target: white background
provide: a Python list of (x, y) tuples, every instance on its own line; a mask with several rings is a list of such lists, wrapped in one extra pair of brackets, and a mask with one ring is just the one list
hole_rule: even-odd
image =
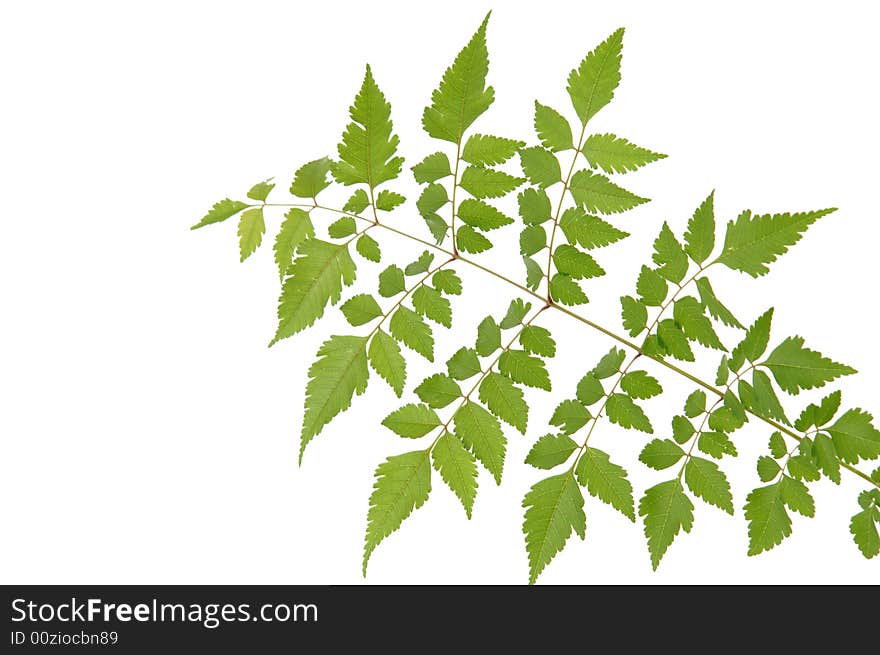
[[(375, 375), (369, 392), (311, 443), (301, 469), (295, 464), (306, 370), (326, 334), (350, 331), (335, 308), (321, 325), (270, 349), (278, 282), (267, 247), (240, 266), (233, 221), (193, 233), (187, 229), (222, 196), (242, 197), (250, 184), (274, 174), (282, 197), (297, 165), (333, 152), (367, 61), (393, 105), (393, 118), (409, 165), (438, 147), (420, 129), (420, 113), (445, 68), (491, 6), (485, 3), (357, 2), (30, 3), (2, 4), (0, 146), (3, 230), (0, 239), (0, 407), (2, 518), (0, 577), (6, 583), (357, 583), (372, 470), (385, 456), (412, 448), (378, 424), (400, 402)], [(838, 206), (760, 281), (728, 271), (713, 273), (716, 292), (747, 321), (775, 304), (774, 341), (791, 334), (862, 373), (843, 381), (845, 404), (879, 412), (880, 362), (876, 347), (878, 97), (875, 80), (880, 51), (869, 3), (665, 2), (497, 2), (489, 27), (490, 77), (498, 100), (475, 129), (534, 140), (530, 120), (535, 97), (572, 115), (564, 88), (568, 70), (617, 26), (626, 26), (622, 83), (613, 102), (594, 119), (594, 131), (611, 131), (671, 156), (624, 181), (654, 201), (617, 221), (634, 236), (599, 257), (610, 275), (587, 285), (592, 302), (582, 311), (619, 330), (617, 296), (629, 292), (663, 219), (680, 233), (694, 207), (715, 187), (719, 222), (744, 209), (779, 211)], [(675, 542), (656, 573), (652, 574), (641, 528), (589, 497), (587, 541), (573, 540), (540, 579), (546, 583), (879, 582), (880, 562), (863, 560), (847, 532), (859, 487), (848, 474), (839, 489), (826, 480), (815, 485), (817, 519), (795, 518), (794, 535), (772, 553), (746, 558), (745, 494), (758, 483), (753, 460), (766, 446), (769, 431), (755, 421), (735, 436), (742, 456), (723, 465), (735, 486), (736, 518), (697, 502), (695, 529)], [(521, 497), (540, 474), (521, 462), (558, 400), (572, 395), (576, 381), (613, 344), (606, 338), (548, 311), (561, 351), (551, 366), (555, 392), (532, 391), (529, 436), (511, 433), (504, 483), (498, 489), (484, 471), (472, 522), (438, 478), (430, 501), (375, 552), (367, 582), (520, 583), (527, 573), (521, 530)], [(504, 313), (511, 289), (463, 267), (467, 295), (456, 303), (452, 335), (437, 327), (439, 362), (474, 337), (476, 324), (487, 312)], [(602, 425), (592, 441), (628, 467), (638, 492), (664, 478), (634, 461), (645, 437)], [(668, 392), (647, 405), (661, 436), (690, 389), (649, 362)], [(521, 276), (512, 228), (485, 260)], [(383, 236), (385, 259), (405, 263), (418, 254), (408, 242)], [(395, 214), (396, 225), (425, 234), (422, 221), (409, 208)], [(411, 357), (410, 384), (436, 369)], [(379, 268), (362, 265), (361, 280), (372, 286)], [(399, 186), (413, 199), (417, 192), (408, 174)], [(703, 350), (706, 376), (718, 360)], [(268, 214), (270, 237), (281, 216)]]

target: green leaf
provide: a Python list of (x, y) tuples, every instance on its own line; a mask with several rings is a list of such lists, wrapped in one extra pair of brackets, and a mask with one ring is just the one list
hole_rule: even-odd
[(244, 211), (241, 216), (238, 227), (238, 231), (240, 251), (240, 261), (243, 262), (259, 247), (262, 242), (262, 237), (265, 232), (265, 225), (262, 208), (251, 208)]
[(679, 326), (671, 319), (663, 319), (658, 325), (658, 329), (657, 334), (662, 345), (671, 356), (682, 361), (694, 361), (694, 355), (688, 343), (686, 336)]
[(570, 191), (576, 203), (588, 211), (604, 214), (612, 214), (626, 211), (649, 201), (645, 198), (641, 197), (615, 184), (603, 175), (586, 170), (581, 170), (573, 175), (570, 182)]
[(812, 454), (819, 468), (823, 474), (837, 484), (841, 483), (840, 468), (840, 463), (832, 438), (825, 434), (820, 433), (815, 436), (813, 443)]
[(370, 205), (370, 201), (365, 189), (359, 188), (353, 192), (343, 207), (343, 211), (355, 214), (360, 214)]
[(345, 129), (338, 150), (340, 161), (332, 163), (332, 172), (335, 179), (345, 185), (363, 183), (373, 189), (383, 183), (399, 176), (403, 161), (403, 157), (395, 156), (400, 139), (391, 132), (393, 128), (390, 116), (390, 105), (374, 80), (369, 64), (367, 65), (362, 85), (349, 111), (352, 121)]
[(489, 412), (481, 406), (471, 401), (465, 401), (454, 415), (455, 432), (462, 442), (468, 448), (493, 476), (497, 484), (500, 484), (502, 474), (507, 443), (497, 419)]
[(837, 390), (823, 398), (819, 406), (814, 406), (813, 419), (813, 425), (818, 426), (823, 426), (831, 420), (839, 409), (841, 401), (841, 391)]
[(604, 397), (604, 390), (602, 385), (593, 373), (588, 373), (578, 382), (576, 394), (577, 398), (584, 406), (588, 406), (594, 404)]
[(783, 498), (781, 481), (773, 484), (755, 489), (747, 497), (745, 508), (745, 516), (749, 524), (749, 555), (756, 555), (766, 550), (770, 550), (791, 534), (791, 520), (786, 510)]
[(447, 361), (447, 368), (450, 376), (455, 379), (464, 380), (469, 378), (481, 372), (481, 368), (479, 360), (476, 353), (473, 349), (462, 347)]
[(878, 532), (877, 523), (880, 523), (880, 512), (876, 508), (862, 511), (853, 516), (850, 523), (850, 531), (857, 546), (862, 553), (866, 558), (870, 559), (880, 553), (880, 535)]
[(431, 105), (424, 110), (422, 121), (423, 128), (432, 137), (459, 144), (465, 131), (494, 101), (494, 90), (490, 87), (486, 87), (485, 82), (488, 71), (488, 53), (486, 45), (486, 27), (489, 16), (487, 15), (475, 34), (457, 56), (453, 64), (445, 72), (438, 89), (433, 92)]
[(523, 530), (526, 540), (526, 548), (529, 558), (530, 584), (534, 583), (541, 572), (553, 558), (563, 548), (573, 530), (583, 539), (585, 535), (586, 521), (583, 509), (584, 500), (579, 487), (572, 474), (568, 472), (542, 480), (533, 485), (523, 500), (525, 511)]
[(593, 168), (600, 168), (608, 174), (623, 173), (636, 170), (649, 163), (665, 158), (667, 156), (636, 145), (624, 138), (618, 137), (612, 134), (593, 134), (588, 137), (581, 151)]
[(523, 320), (531, 307), (531, 303), (525, 303), (522, 299), (516, 298), (509, 305), (505, 315), (500, 324), (500, 329), (509, 329), (521, 325)]
[(728, 359), (726, 355), (723, 355), (720, 361), (716, 374), (715, 385), (722, 385), (726, 384), (729, 377), (729, 372)]
[(342, 238), (350, 236), (356, 232), (356, 224), (354, 219), (348, 216), (344, 216), (328, 226), (328, 233), (331, 238)]
[(336, 304), (340, 299), (343, 284), (350, 285), (355, 281), (356, 267), (349, 254), (345, 244), (335, 244), (316, 239), (309, 239), (300, 244), (298, 256), (288, 270), (288, 274), (283, 283), (278, 308), (279, 324), (271, 345), (310, 326), (323, 315), (327, 303)]
[(645, 304), (629, 296), (622, 296), (620, 299), (622, 311), (621, 310), (623, 326), (632, 337), (636, 336), (642, 332), (647, 325), (647, 320), (648, 316)]
[(645, 399), (653, 397), (662, 393), (662, 388), (657, 380), (644, 371), (631, 371), (622, 377), (620, 383), (621, 389), (634, 399)]
[(731, 370), (739, 370), (745, 358), (752, 362), (756, 362), (765, 352), (769, 341), (773, 312), (772, 307), (756, 319), (748, 329), (744, 338), (731, 352)]
[[(726, 433), (719, 431), (705, 431), (700, 434), (697, 444), (699, 450), (717, 459), (721, 459), (726, 454), (733, 456), (737, 456), (737, 451), (734, 444), (730, 440)], [(715, 422), (710, 419), (710, 427), (714, 430), (719, 430)]]
[(546, 192), (542, 189), (537, 189), (529, 187), (525, 189), (518, 194), (518, 199), (519, 213), (523, 220), (527, 224), (539, 224), (550, 220), (551, 216), (551, 202)]
[(547, 236), (544, 228), (538, 225), (530, 225), (523, 229), (520, 235), (520, 253), (527, 256), (533, 255), (546, 247), (547, 243)]
[(806, 485), (802, 482), (786, 476), (780, 480), (782, 498), (789, 509), (807, 517), (813, 517), (815, 514), (815, 506), (812, 498)]
[(427, 216), (423, 216), (425, 222), (435, 241), (438, 245), (442, 243), (449, 228), (449, 226), (446, 221), (436, 214), (432, 214)]
[(471, 199), (465, 199), (460, 204), (458, 210), (458, 216), (464, 223), (482, 230), (492, 230), (513, 223), (513, 219), (507, 216), (494, 207), (481, 200)]
[(700, 390), (696, 390), (687, 397), (684, 409), (685, 413), (688, 418), (694, 418), (706, 411), (706, 395), (704, 391)]
[(796, 455), (788, 459), (786, 467), (790, 476), (798, 480), (817, 481), (821, 476), (818, 469), (812, 459), (812, 456)]
[(577, 444), (567, 435), (558, 435), (548, 434), (543, 436), (533, 445), (525, 459), (525, 463), (540, 469), (549, 470), (565, 462), (577, 448)]
[(461, 159), (469, 163), (480, 166), (502, 164), (512, 157), (525, 143), (521, 141), (493, 136), (474, 134), (469, 137), (462, 150)]
[(646, 465), (656, 470), (662, 470), (670, 467), (677, 463), (682, 457), (685, 457), (685, 453), (679, 445), (673, 441), (668, 439), (653, 439), (644, 447), (639, 456), (639, 460)]
[(781, 432), (776, 431), (771, 436), (768, 445), (770, 451), (773, 457), (778, 459), (783, 457), (787, 452), (788, 450)]
[(359, 294), (352, 297), (341, 305), (341, 309), (347, 320), (353, 326), (358, 326), (363, 325), (383, 315), (382, 310), (371, 294)]
[(499, 358), (498, 363), (500, 372), (514, 381), (530, 386), (550, 391), (551, 387), (549, 376), (543, 361), (539, 358), (530, 355), (524, 351), (512, 349), (503, 352)]
[(383, 297), (392, 297), (405, 290), (405, 280), (403, 271), (395, 265), (391, 265), (379, 274), (379, 294)]
[(368, 235), (364, 234), (356, 241), (356, 251), (367, 260), (377, 263), (381, 261), (381, 252), (377, 241)]
[(732, 515), (734, 513), (733, 502), (729, 483), (725, 475), (714, 462), (693, 455), (688, 460), (685, 466), (685, 482), (692, 493), (706, 502), (719, 508)]
[(416, 275), (428, 272), (431, 264), (433, 262), (434, 256), (431, 252), (425, 250), (416, 260), (407, 265), (404, 269), (404, 273), (408, 276)]
[(789, 337), (783, 341), (774, 349), (763, 363), (771, 372), (780, 388), (791, 394), (796, 394), (801, 390), (819, 387), (841, 376), (856, 373), (855, 369), (835, 362), (804, 346), (803, 337)]
[(467, 253), (478, 254), (492, 247), (492, 243), (484, 236), (476, 231), (468, 225), (464, 225), (458, 228), (456, 235), (456, 242), (459, 249)]
[(657, 272), (668, 280), (676, 283), (681, 282), (687, 272), (689, 265), (687, 256), (666, 222), (664, 222), (660, 232), (653, 245), (654, 251), (652, 258), (657, 267)]
[(433, 274), (432, 280), (434, 287), (441, 292), (451, 295), (460, 295), (462, 292), (462, 284), (461, 280), (455, 271), (451, 270), (440, 270)]
[(429, 433), (436, 427), (440, 426), (441, 422), (435, 411), (426, 405), (418, 404), (407, 404), (390, 414), (382, 421), (383, 425), (403, 438), (419, 438)]
[(309, 442), (337, 415), (350, 407), (352, 398), (355, 393), (359, 395), (366, 390), (369, 374), (367, 363), (366, 337), (344, 336), (333, 336), (322, 344), (317, 354), (317, 358), (308, 371), (309, 381), (307, 382), (299, 459), (301, 464), (304, 451)]
[(763, 455), (758, 458), (757, 465), (757, 470), (759, 477), (762, 482), (769, 482), (778, 476), (781, 471), (781, 467), (775, 460), (767, 456)]
[(685, 242), (685, 250), (694, 262), (700, 264), (708, 258), (714, 248), (715, 240), (714, 190), (695, 211), (689, 222), (684, 236)]
[(646, 536), (653, 569), (656, 570), (663, 556), (681, 529), (686, 533), (690, 532), (693, 524), (693, 504), (685, 493), (680, 480), (674, 479), (659, 484), (648, 489), (639, 504), (639, 513), (644, 519), (644, 531)]
[(722, 303), (716, 297), (709, 281), (707, 277), (697, 278), (696, 283), (700, 297), (702, 302), (709, 312), (712, 317), (731, 327), (735, 327), (741, 329), (745, 328)]
[(215, 203), (210, 211), (197, 223), (190, 228), (194, 230), (207, 225), (224, 221), (249, 207), (248, 204), (238, 201), (234, 201), (228, 198)]
[(325, 157), (308, 162), (296, 171), (293, 182), (290, 187), (290, 193), (298, 197), (315, 199), (320, 191), (326, 188), (330, 183), (327, 177), (331, 167), (331, 162), (329, 158)]
[(376, 469), (373, 491), (370, 497), (363, 561), (363, 572), (365, 576), (370, 556), (381, 541), (395, 531), (410, 514), (425, 503), (431, 490), (431, 480), (430, 449), (411, 452), (389, 457)]
[(460, 500), (466, 512), (468, 519), (472, 518), (472, 511), (477, 489), (477, 469), (474, 456), (463, 446), (461, 442), (454, 434), (446, 433), (437, 441), (432, 450), (434, 462), (434, 468), (440, 473), (441, 477)]
[(436, 181), (452, 175), (452, 172), (449, 160), (446, 154), (442, 152), (437, 152), (427, 156), (418, 164), (412, 167), (415, 180), (420, 184), (437, 182)]
[(849, 409), (837, 419), (837, 421), (826, 429), (831, 435), (836, 452), (841, 461), (850, 464), (856, 464), (860, 459), (871, 460), (880, 457), (880, 432), (872, 424), (872, 415), (860, 409)]
[(573, 434), (583, 427), (592, 417), (588, 410), (579, 402), (575, 400), (564, 400), (556, 408), (549, 422), (554, 426), (559, 427), (564, 434)]
[(606, 414), (611, 422), (628, 429), (633, 428), (640, 431), (648, 433), (653, 433), (653, 429), (649, 420), (642, 410), (629, 396), (620, 393), (616, 393), (609, 396), (605, 408)]
[(539, 264), (533, 259), (527, 256), (523, 256), (523, 261), (526, 267), (526, 284), (529, 289), (536, 291), (544, 278), (544, 273)]
[(479, 356), (485, 357), (490, 355), (501, 347), (501, 332), (499, 326), (492, 317), (487, 317), (478, 325), (476, 345), (476, 351)]
[(674, 304), (673, 313), (674, 319), (681, 327), (685, 335), (689, 340), (696, 341), (704, 346), (721, 350), (725, 349), (708, 318), (704, 314), (704, 306), (690, 295), (677, 300)]
[(684, 416), (677, 415), (671, 419), (671, 424), (673, 435), (673, 439), (680, 445), (688, 442), (696, 431), (691, 422)]
[(432, 215), (449, 202), (448, 194), (444, 186), (437, 184), (429, 184), (423, 190), (416, 202), (417, 209), (422, 216), (425, 217)]
[(553, 300), (567, 306), (572, 306), (584, 304), (590, 301), (577, 282), (570, 277), (561, 273), (557, 273), (551, 278), (549, 287), (551, 296)]
[(559, 226), (565, 235), (568, 242), (572, 244), (576, 243), (586, 249), (600, 248), (621, 240), (630, 234), (620, 230), (609, 223), (598, 217), (586, 214), (583, 210), (577, 207), (573, 207), (565, 210), (559, 222)]
[(789, 424), (787, 417), (769, 378), (763, 371), (755, 369), (753, 375), (753, 388), (756, 400), (760, 408), (762, 414), (778, 421)]
[(274, 249), (275, 260), (282, 278), (290, 266), (297, 248), (306, 240), (315, 237), (314, 227), (307, 212), (299, 208), (291, 208), (286, 214), (275, 240)]
[(574, 279), (580, 279), (597, 277), (605, 274), (605, 272), (591, 255), (581, 251), (571, 245), (563, 244), (556, 247), (553, 256), (553, 261), (559, 272), (568, 276)]
[(535, 100), (534, 126), (540, 140), (544, 147), (554, 152), (565, 150), (574, 149), (572, 133), (569, 123), (560, 113), (548, 106), (543, 105)]
[(406, 198), (400, 194), (386, 190), (381, 190), (376, 197), (376, 209), (384, 211), (390, 211), (405, 202)]
[(409, 348), (425, 357), (429, 361), (433, 362), (433, 352), (434, 340), (430, 328), (417, 313), (404, 306), (400, 306), (391, 317), (389, 324), (389, 330), (392, 336)]
[(248, 198), (261, 202), (265, 202), (269, 194), (274, 188), (276, 186), (274, 182), (271, 182), (271, 178), (264, 181), (259, 182), (251, 187), (247, 194)]
[(625, 469), (611, 462), (607, 453), (595, 448), (586, 448), (577, 465), (576, 474), (579, 483), (587, 488), (591, 495), (612, 506), (631, 520), (635, 521), (634, 501), (632, 487), (627, 478)]
[(516, 177), (495, 169), (472, 166), (467, 166), (462, 174), (458, 185), (477, 199), (500, 198), (514, 190), (524, 182), (523, 178)]
[(490, 372), (481, 383), (479, 389), (479, 398), (488, 408), (495, 415), (517, 429), (523, 434), (525, 434), (528, 418), (528, 407), (524, 399), (523, 391), (514, 385), (511, 380), (497, 373)]
[(429, 286), (422, 284), (412, 295), (412, 300), (413, 306), (418, 313), (437, 323), (447, 327), (451, 327), (451, 308), (449, 300), (441, 295), (439, 291)]
[(591, 372), (593, 376), (598, 379), (605, 379), (619, 372), (621, 366), (625, 358), (626, 354), (623, 349), (613, 348), (603, 356)]
[(577, 114), (582, 124), (586, 124), (598, 111), (612, 100), (616, 88), (620, 81), (620, 67), (622, 47), (622, 40), (624, 31), (621, 27), (588, 54), (577, 69), (572, 70), (569, 76), (567, 90)]
[(398, 397), (402, 397), (406, 376), (406, 362), (396, 341), (380, 328), (371, 340), (368, 353), (370, 365), (392, 388)]
[(741, 213), (737, 219), (728, 223), (723, 250), (717, 260), (732, 269), (741, 271), (756, 278), (765, 274), (770, 270), (767, 265), (773, 262), (801, 239), (802, 235), (811, 224), (822, 217), (837, 210), (830, 208), (811, 212), (755, 215), (748, 210)]
[(414, 391), (422, 401), (432, 407), (437, 408), (445, 407), (462, 396), (461, 390), (458, 384), (452, 379), (443, 373), (439, 373), (430, 376), (423, 381)]
[(550, 151), (539, 146), (524, 148), (519, 151), (522, 169), (524, 173), (531, 183), (542, 189), (562, 181), (561, 169), (557, 159)]
[(548, 329), (539, 326), (529, 325), (524, 327), (519, 336), (520, 343), (526, 351), (536, 355), (547, 357), (554, 357), (556, 350), (556, 345)]
[(666, 298), (668, 287), (666, 280), (654, 270), (644, 265), (643, 264), (637, 282), (637, 293), (644, 304), (651, 306), (661, 306)]

